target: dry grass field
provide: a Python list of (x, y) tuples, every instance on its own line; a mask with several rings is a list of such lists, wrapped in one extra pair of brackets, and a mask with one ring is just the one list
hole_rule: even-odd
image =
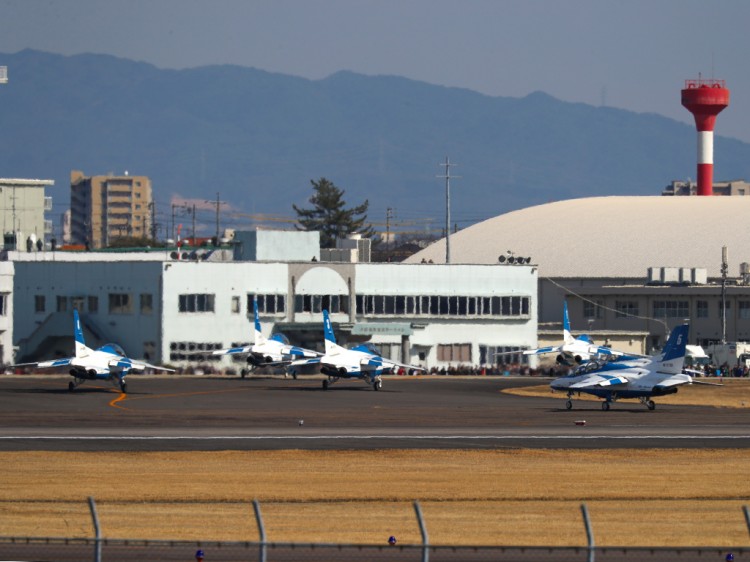
[(750, 540), (741, 507), (750, 503), (749, 450), (503, 450), (239, 451), (171, 453), (104, 453), (0, 452), (0, 527), (4, 536), (93, 536), (86, 498), (94, 495), (106, 538), (257, 540), (251, 500), (259, 499), (270, 541), (350, 542), (383, 544), (389, 535), (396, 535), (401, 544), (419, 543), (420, 537), (411, 501), (420, 500), (432, 544), (535, 545), (572, 546), (586, 543), (579, 504), (587, 502), (598, 545), (692, 546), (749, 544)]

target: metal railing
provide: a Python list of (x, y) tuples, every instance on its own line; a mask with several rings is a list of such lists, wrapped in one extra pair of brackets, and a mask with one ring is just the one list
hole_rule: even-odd
[[(645, 560), (714, 561), (731, 560), (750, 560), (750, 547), (741, 545), (726, 545), (695, 547), (596, 546), (594, 531), (587, 505), (583, 503), (580, 508), (587, 539), (586, 546), (497, 546), (431, 545), (426, 523), (419, 501), (412, 502), (421, 537), (421, 544), (397, 544), (396, 537), (390, 537), (387, 544), (356, 544), (317, 542), (269, 542), (259, 502), (253, 499), (252, 505), (259, 541), (247, 541), (108, 539), (103, 536), (95, 500), (89, 496), (88, 504), (93, 532), (93, 537), (28, 537), (0, 536), (0, 559), (32, 559), (40, 561), (86, 560), (91, 558), (95, 561), (128, 559), (151, 560), (193, 560), (198, 551), (204, 552), (206, 562), (221, 560), (255, 560), (262, 562), (273, 560), (372, 560), (438, 562), (450, 560), (505, 560), (517, 562), (536, 561), (565, 562), (569, 561), (606, 562), (613, 560)], [(750, 511), (746, 505), (741, 507), (747, 529), (750, 534)]]

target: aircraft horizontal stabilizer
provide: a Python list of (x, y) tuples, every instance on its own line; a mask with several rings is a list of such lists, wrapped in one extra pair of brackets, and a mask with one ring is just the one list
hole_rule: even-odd
[(689, 375), (683, 374), (676, 374), (664, 379), (657, 384), (654, 388), (660, 390), (671, 387), (686, 384), (690, 384), (694, 381), (692, 379)]

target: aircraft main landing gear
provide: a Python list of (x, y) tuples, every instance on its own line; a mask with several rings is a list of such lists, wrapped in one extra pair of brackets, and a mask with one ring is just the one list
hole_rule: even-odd
[(650, 410), (654, 410), (656, 406), (656, 404), (650, 399), (646, 397), (642, 397), (640, 400), (642, 404), (646, 405), (646, 407)]
[(608, 401), (604, 401), (602, 404), (602, 410), (607, 411), (610, 409), (610, 402)]
[(567, 410), (571, 410), (573, 406), (572, 399), (571, 401), (570, 399), (566, 401), (566, 408)]
[(375, 391), (377, 391), (381, 390), (382, 386), (382, 380), (378, 379), (373, 383), (373, 387)]

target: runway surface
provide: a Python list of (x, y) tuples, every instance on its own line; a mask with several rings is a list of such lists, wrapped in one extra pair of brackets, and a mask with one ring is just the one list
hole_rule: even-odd
[(516, 386), (548, 384), (547, 378), (386, 377), (381, 392), (357, 381), (340, 381), (324, 392), (319, 379), (292, 379), (179, 376), (130, 376), (127, 395), (104, 383), (88, 383), (69, 393), (67, 376), (8, 376), (0, 378), (0, 450), (128, 451), (133, 450), (175, 451), (186, 450), (444, 448), (692, 448), (744, 448), (750, 446), (750, 413), (745, 409), (736, 409), (658, 404), (655, 412), (634, 401), (617, 402), (609, 412), (602, 411), (599, 402), (578, 402), (570, 412), (559, 399), (518, 397), (500, 391)]

